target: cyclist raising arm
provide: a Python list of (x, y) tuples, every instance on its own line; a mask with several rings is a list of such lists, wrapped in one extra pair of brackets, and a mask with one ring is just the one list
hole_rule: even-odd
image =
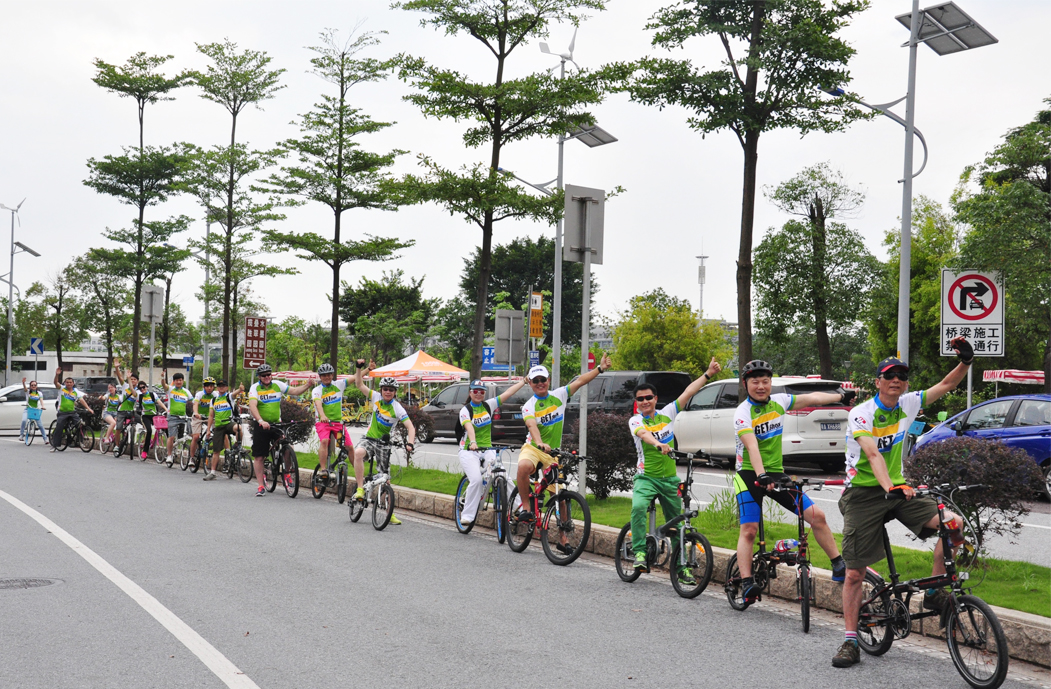
[(212, 434), (212, 454), (211, 465), (202, 480), (207, 481), (215, 480), (217, 476), (216, 472), (220, 454), (224, 449), (227, 436), (232, 436), (235, 432), (233, 422), (237, 393), (231, 394), (225, 380), (220, 380), (217, 384), (218, 390), (215, 395), (210, 406), (208, 429)]
[(167, 409), (162, 400), (149, 390), (146, 381), (138, 381), (137, 407), (142, 416), (142, 420), (145, 430), (145, 437), (141, 452), (141, 459), (145, 460), (148, 455), (148, 450), (151, 446), (153, 427), (153, 420), (157, 413), (158, 407), (166, 413)]
[[(895, 357), (888, 358), (878, 363), (875, 384), (879, 394), (854, 408), (848, 418), (846, 458), (847, 468), (846, 487), (838, 503), (844, 519), (843, 551), (847, 569), (842, 595), (846, 639), (832, 660), (833, 667), (848, 667), (860, 661), (860, 655), (856, 639), (865, 568), (885, 558), (882, 531), (887, 516), (897, 519), (923, 540), (937, 533), (939, 524), (938, 505), (935, 499), (928, 497), (913, 498), (914, 492), (902, 476), (902, 451), (905, 434), (921, 409), (952, 391), (965, 378), (974, 356), (972, 346), (960, 336), (950, 342), (961, 362), (940, 382), (925, 391), (908, 392), (909, 366)], [(951, 597), (943, 590), (927, 589), (922, 607), (932, 610), (942, 610)], [(940, 538), (934, 550), (932, 575), (945, 574), (943, 546)], [(945, 510), (945, 520), (955, 542), (960, 538), (957, 515)], [(885, 496), (899, 490), (905, 500), (887, 500)]]
[(35, 420), (30, 421), (28, 418), (28, 410), (33, 409), (38, 410), (42, 415), (43, 403), (43, 396), (41, 391), (39, 390), (37, 381), (30, 381), (27, 388), (27, 378), (23, 377), (22, 382), (23, 388), (26, 395), (27, 405), (26, 409), (23, 413), (19, 440), (23, 441), (28, 430), (27, 423), (35, 423), (41, 435), (42, 440), (48, 444), (48, 437), (42, 421), (42, 416), (38, 415)]
[(59, 443), (63, 440), (65, 427), (71, 423), (76, 423), (76, 409), (77, 403), (93, 414), (92, 410), (85, 399), (84, 393), (74, 387), (73, 377), (66, 376), (60, 388), (60, 380), (63, 369), (59, 368), (55, 372), (54, 385), (59, 391), (59, 402), (56, 427), (51, 439), (52, 443), (51, 452), (55, 452)]
[(327, 480), (329, 476), (329, 438), (335, 434), (342, 434), (345, 445), (352, 451), (352, 444), (344, 431), (342, 416), (342, 402), (347, 383), (347, 379), (335, 379), (335, 368), (329, 362), (319, 365), (318, 372), (320, 383), (312, 390), (312, 400), (316, 414), (316, 430), (319, 440), (319, 457), (320, 477)]
[(192, 436), (190, 453), (190, 457), (196, 457), (202, 433), (207, 426), (212, 403), (216, 395), (216, 380), (212, 377), (203, 378), (202, 389), (194, 396), (193, 409), (193, 415), (191, 425)]
[(273, 380), (272, 368), (267, 364), (263, 364), (255, 370), (259, 380), (251, 387), (248, 395), (250, 413), (254, 420), (252, 431), (253, 438), (252, 447), (255, 474), (259, 482), (256, 497), (266, 496), (263, 458), (268, 454), (273, 440), (280, 437), (281, 432), (271, 428), (270, 423), (281, 423), (281, 401), (285, 395), (301, 395), (312, 386), (313, 378), (308, 379), (304, 384), (292, 387), (286, 383)]
[(175, 440), (185, 432), (187, 407), (194, 398), (191, 393), (184, 385), (184, 375), (179, 371), (173, 375), (172, 385), (169, 389), (168, 394), (169, 405), (168, 418), (167, 463), (170, 467), (173, 462), (173, 453)]

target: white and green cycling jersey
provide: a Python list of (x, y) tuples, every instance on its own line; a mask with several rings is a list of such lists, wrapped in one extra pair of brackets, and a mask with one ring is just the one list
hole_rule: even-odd
[[(476, 404), (469, 402), (462, 408), (459, 414), (458, 421), (465, 429), (469, 425), (474, 425), (476, 444), (479, 449), (492, 448), (492, 418), (491, 411), (495, 411), (499, 406), (499, 396), (486, 400), (481, 404)], [(470, 445), (470, 440), (465, 430), (461, 443), (461, 448), (468, 449)]]
[(125, 398), (118, 408), (118, 411), (123, 412), (130, 412), (134, 410), (135, 403), (137, 392), (131, 387), (130, 383), (125, 383), (121, 390)]
[(335, 379), (330, 385), (317, 385), (312, 391), (312, 400), (321, 400), (322, 407), (322, 411), (326, 419), (331, 422), (338, 422), (342, 421), (342, 402), (347, 383), (347, 379)]
[(77, 401), (84, 397), (84, 393), (74, 387), (71, 391), (63, 386), (59, 391), (59, 406), (58, 411), (61, 413), (70, 413), (75, 411)]
[(173, 386), (169, 388), (169, 396), (168, 400), (169, 414), (173, 416), (187, 416), (187, 405), (191, 403), (193, 397), (188, 389), (184, 387), (175, 387)]
[(371, 422), (365, 437), (378, 440), (391, 433), (396, 423), (408, 420), (408, 414), (399, 402), (395, 398), (388, 402), (384, 402), (381, 393), (374, 391), (371, 394), (371, 400), (375, 406), (375, 411), (372, 416)]
[(522, 410), (523, 421), (533, 418), (537, 425), (542, 442), (552, 448), (559, 448), (561, 445), (566, 404), (570, 394), (568, 386), (563, 386), (551, 391), (545, 396), (541, 398), (534, 395), (523, 405)]
[(234, 410), (234, 402), (229, 391), (222, 394), (216, 393), (212, 407), (214, 414), (214, 426), (217, 427), (231, 424)]
[(198, 404), (198, 411), (200, 416), (205, 419), (208, 417), (212, 403), (218, 393), (215, 391), (208, 393), (203, 389), (197, 392), (194, 398)]
[(884, 460), (890, 479), (895, 486), (907, 483), (902, 473), (902, 450), (906, 432), (924, 405), (926, 394), (924, 390), (901, 395), (896, 406), (890, 409), (882, 404), (878, 395), (858, 405), (851, 410), (848, 417), (846, 440), (846, 486), (879, 486), (868, 458), (858, 442), (859, 437), (870, 437), (874, 439), (877, 449)]
[(734, 419), (737, 453), (736, 471), (744, 470), (757, 471), (741, 438), (749, 433), (755, 435), (763, 468), (766, 473), (783, 473), (783, 463), (782, 439), (784, 414), (791, 409), (795, 401), (795, 395), (778, 393), (771, 395), (765, 403), (755, 403), (749, 397), (737, 407)]
[(289, 384), (279, 381), (273, 381), (268, 385), (262, 385), (259, 381), (252, 385), (249, 392), (249, 400), (256, 400), (259, 417), (267, 423), (281, 423), (281, 401), (289, 389)]
[(112, 394), (108, 394), (104, 397), (105, 405), (105, 412), (112, 414), (117, 413), (127, 397), (125, 395), (122, 391), (118, 391)]
[(629, 419), (629, 430), (634, 440), (637, 453), (637, 473), (659, 478), (673, 477), (677, 475), (675, 460), (661, 452), (658, 448), (646, 443), (639, 437), (639, 433), (649, 431), (659, 443), (667, 444), (675, 450), (674, 421), (679, 411), (677, 400), (658, 410), (649, 418), (638, 413)]
[(35, 409), (41, 408), (43, 397), (42, 392), (38, 389), (34, 390), (29, 390), (27, 393), (27, 407)]

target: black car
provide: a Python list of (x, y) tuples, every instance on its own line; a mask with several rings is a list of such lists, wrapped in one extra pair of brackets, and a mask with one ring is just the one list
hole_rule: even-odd
[[(468, 400), (469, 383), (456, 383), (444, 389), (421, 409), (433, 419), (434, 428), (431, 437), (455, 439), (455, 429), (461, 409)], [(494, 442), (511, 443), (523, 442), (526, 436), (526, 429), (522, 420), (521, 407), (529, 399), (532, 394), (528, 386), (523, 386), (513, 397), (505, 401), (493, 415), (492, 438)], [(508, 389), (512, 384), (501, 382), (487, 382), (486, 399), (495, 397)]]
[(119, 389), (121, 387), (116, 377), (108, 376), (94, 376), (92, 377), (84, 377), (74, 378), (74, 383), (75, 387), (85, 394), (96, 395), (105, 395), (108, 391), (108, 385), (112, 383)]

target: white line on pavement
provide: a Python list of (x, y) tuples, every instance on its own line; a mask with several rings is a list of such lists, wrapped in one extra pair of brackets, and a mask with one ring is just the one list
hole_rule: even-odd
[(232, 689), (259, 689), (259, 687), (220, 652), (151, 595), (115, 568), (100, 556), (46, 517), (8, 493), (0, 490), (1, 497), (37, 522), (73, 550), (130, 597), (159, 622), (208, 667), (225, 684)]

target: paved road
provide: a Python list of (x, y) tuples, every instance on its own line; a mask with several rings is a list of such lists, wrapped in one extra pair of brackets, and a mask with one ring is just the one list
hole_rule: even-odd
[[(60, 582), (33, 589), (0, 589), (0, 644), (8, 661), (0, 664), (0, 687), (203, 687), (238, 686), (257, 687), (434, 686), (504, 686), (617, 687), (773, 685), (790, 676), (804, 676), (808, 686), (964, 687), (939, 643), (920, 639), (846, 671), (830, 668), (830, 657), (842, 639), (836, 618), (825, 614), (809, 635), (802, 635), (790, 607), (765, 602), (743, 614), (732, 611), (717, 591), (691, 601), (679, 599), (663, 579), (647, 577), (633, 585), (620, 583), (608, 561), (584, 558), (566, 569), (551, 566), (538, 548), (516, 555), (483, 533), (460, 536), (446, 524), (404, 514), (404, 525), (376, 533), (366, 519), (351, 525), (344, 505), (303, 495), (293, 501), (278, 493), (255, 499), (251, 486), (224, 479), (204, 484), (199, 476), (140, 462), (69, 451), (57, 455), (0, 439), (0, 469), (5, 479), (0, 490), (0, 578), (54, 578)], [(1017, 662), (1007, 687), (1033, 686), (1016, 680), (1048, 676)], [(762, 648), (759, 657), (745, 648)]]

